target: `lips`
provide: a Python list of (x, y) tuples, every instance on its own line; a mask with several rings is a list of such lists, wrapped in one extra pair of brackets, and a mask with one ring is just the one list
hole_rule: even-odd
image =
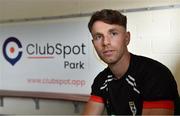
[(113, 54), (113, 50), (105, 50), (103, 53), (104, 56), (111, 56)]

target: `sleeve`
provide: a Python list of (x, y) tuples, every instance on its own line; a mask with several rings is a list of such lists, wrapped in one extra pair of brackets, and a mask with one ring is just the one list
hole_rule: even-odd
[(147, 75), (146, 75), (144, 80), (142, 92), (143, 92), (143, 100), (144, 100), (143, 104), (143, 108), (174, 108), (174, 101), (178, 95), (177, 86), (176, 82), (172, 74), (168, 68), (161, 64), (159, 65), (158, 63), (158, 66), (152, 66), (154, 67), (149, 69), (152, 69), (148, 71)]
[(97, 102), (104, 103), (104, 98), (101, 90), (100, 89), (102, 82), (103, 81), (100, 77), (102, 76), (101, 73), (94, 79), (94, 81), (91, 87), (91, 93), (90, 100)]

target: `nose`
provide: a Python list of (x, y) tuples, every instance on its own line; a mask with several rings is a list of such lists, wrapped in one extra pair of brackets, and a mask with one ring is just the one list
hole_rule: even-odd
[(110, 43), (110, 37), (108, 35), (104, 37), (103, 42), (104, 45), (109, 45)]

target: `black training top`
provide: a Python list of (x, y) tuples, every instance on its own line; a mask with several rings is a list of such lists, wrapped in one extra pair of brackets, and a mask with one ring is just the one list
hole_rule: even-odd
[(172, 74), (168, 68), (162, 64), (152, 59), (145, 57), (131, 54), (131, 58), (130, 63), (128, 70), (125, 74), (121, 79), (116, 79), (109, 68), (104, 69), (104, 70), (97, 75), (92, 86), (92, 90), (91, 95), (96, 96), (103, 98), (107, 111), (107, 113), (111, 115), (116, 114), (124, 114), (128, 115), (133, 114), (140, 114), (142, 113), (143, 103), (146, 101), (173, 100), (172, 101), (178, 96), (177, 86), (176, 83)]

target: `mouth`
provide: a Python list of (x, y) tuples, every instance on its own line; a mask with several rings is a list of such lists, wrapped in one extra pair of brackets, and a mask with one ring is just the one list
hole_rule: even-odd
[(107, 56), (111, 56), (113, 54), (113, 50), (105, 50), (104, 52), (103, 50), (103, 55), (109, 57)]

